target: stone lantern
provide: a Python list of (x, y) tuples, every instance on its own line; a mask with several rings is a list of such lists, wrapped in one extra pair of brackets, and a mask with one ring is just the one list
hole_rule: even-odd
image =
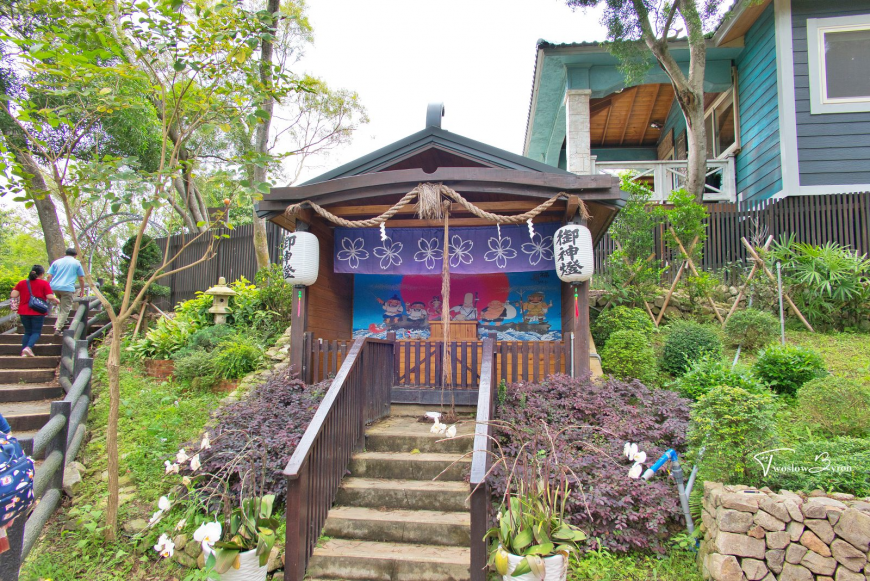
[(220, 277), (217, 285), (208, 289), (204, 294), (213, 296), (213, 305), (208, 311), (214, 314), (214, 321), (216, 325), (225, 324), (227, 315), (232, 312), (229, 306), (229, 298), (238, 294), (226, 285), (226, 278)]

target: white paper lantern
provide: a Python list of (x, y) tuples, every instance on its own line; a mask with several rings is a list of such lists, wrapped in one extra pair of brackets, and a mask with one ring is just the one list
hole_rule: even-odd
[(568, 224), (559, 229), (554, 236), (554, 255), (557, 274), (562, 281), (570, 283), (582, 282), (590, 280), (594, 271), (594, 250), (591, 233), (586, 226), (575, 224)]
[(314, 284), (318, 276), (319, 264), (319, 242), (316, 236), (309, 232), (295, 232), (285, 236), (282, 249), (283, 265), (283, 273), (286, 282), (295, 285), (310, 286)]

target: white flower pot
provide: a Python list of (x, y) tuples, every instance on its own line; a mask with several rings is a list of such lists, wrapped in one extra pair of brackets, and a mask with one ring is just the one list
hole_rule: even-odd
[[(231, 568), (220, 576), (220, 581), (266, 581), (267, 575), (267, 566), (260, 567), (259, 562), (259, 558), (256, 554), (256, 550), (250, 550), (239, 554), (240, 565), (239, 569)], [(216, 581), (210, 577), (210, 581)]]
[(567, 577), (568, 562), (563, 555), (559, 554), (544, 558), (545, 572), (543, 577), (537, 576), (531, 572), (515, 577), (511, 576), (512, 572), (516, 569), (523, 557), (508, 553), (508, 574), (503, 576), (503, 581), (566, 581)]

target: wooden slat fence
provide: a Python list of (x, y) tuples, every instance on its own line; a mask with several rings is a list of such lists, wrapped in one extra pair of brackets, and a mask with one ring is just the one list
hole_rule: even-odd
[[(563, 341), (522, 342), (518, 341), (499, 341), (495, 343), (495, 375), (499, 382), (503, 379), (509, 383), (520, 381), (537, 382), (554, 373), (570, 373), (570, 345)], [(401, 387), (442, 388), (443, 366), (443, 342), (426, 340), (404, 340), (395, 342), (395, 353), (394, 386)], [(352, 341), (314, 339), (312, 333), (306, 333), (303, 349), (309, 354), (303, 376), (308, 383), (317, 383), (334, 377), (345, 358)], [(450, 341), (449, 346), (450, 376), (455, 389), (476, 389), (480, 379), (480, 366), (483, 359), (483, 341)]]
[[(746, 264), (747, 254), (740, 241), (741, 237), (763, 241), (770, 234), (776, 239), (793, 234), (797, 241), (820, 245), (830, 241), (853, 248), (861, 254), (870, 253), (870, 191), (865, 193), (800, 196), (749, 202), (708, 204), (707, 235), (701, 267), (706, 271), (721, 271), (735, 265)], [(595, 271), (607, 275), (607, 258), (615, 249), (615, 242), (606, 234), (599, 242), (595, 252)], [(654, 233), (657, 259), (673, 262), (673, 256), (665, 249), (663, 226)], [(669, 271), (666, 276), (672, 277), (677, 273), (675, 268)]]
[[(253, 242), (253, 224), (248, 224), (229, 230), (224, 228), (215, 230), (214, 235), (222, 237), (218, 239), (216, 255), (209, 260), (163, 279), (159, 282), (170, 287), (172, 292), (169, 298), (158, 302), (158, 306), (165, 310), (180, 302), (194, 298), (197, 291), (203, 291), (217, 283), (219, 277), (224, 276), (229, 283), (243, 277), (252, 282), (257, 272), (257, 265)], [(173, 269), (189, 265), (202, 258), (209, 241), (204, 237), (190, 245), (171, 266)], [(285, 231), (272, 222), (267, 222), (267, 237), (271, 261), (276, 262), (280, 256), (280, 247)], [(175, 235), (168, 238), (155, 238), (164, 253), (173, 256), (190, 240), (191, 235)]]

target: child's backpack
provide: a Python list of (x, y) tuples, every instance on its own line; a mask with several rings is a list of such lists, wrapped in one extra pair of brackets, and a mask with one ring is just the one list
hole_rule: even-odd
[(34, 461), (24, 453), (17, 439), (0, 432), (0, 528), (5, 527), (16, 517), (26, 512), (34, 502)]

